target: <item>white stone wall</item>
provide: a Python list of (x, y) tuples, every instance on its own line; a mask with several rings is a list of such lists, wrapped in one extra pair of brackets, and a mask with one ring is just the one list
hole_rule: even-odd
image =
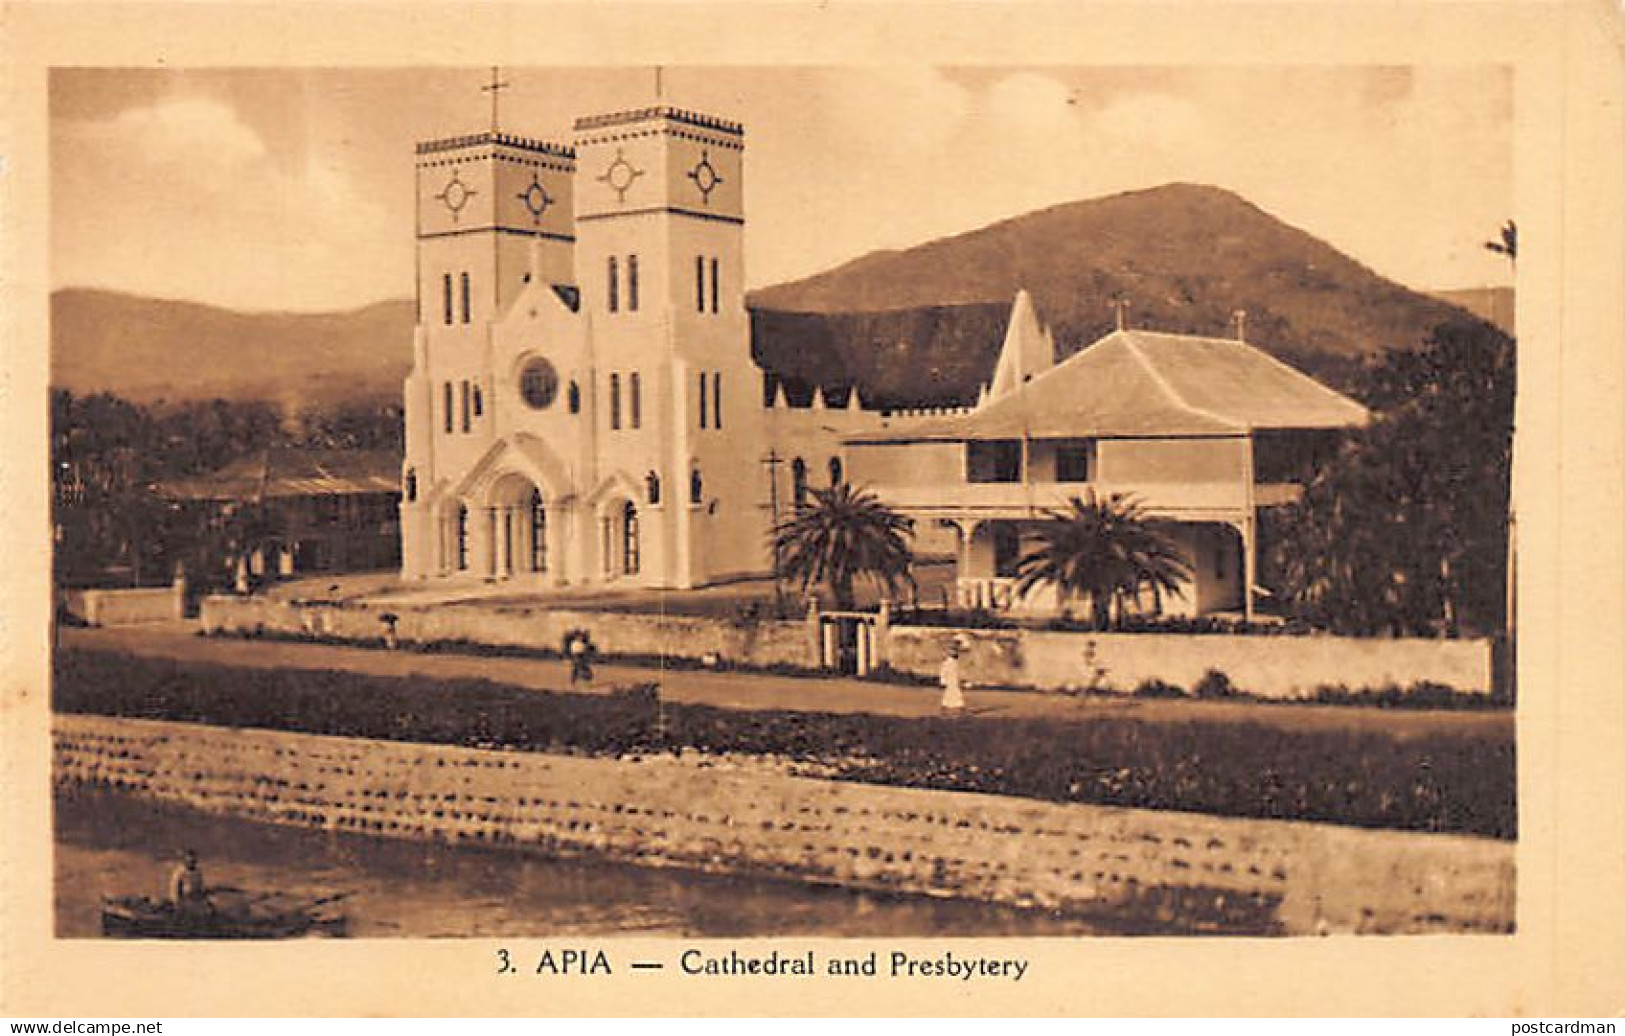
[(1224, 672), (1238, 689), (1258, 696), (1285, 699), (1309, 697), (1322, 685), (1374, 690), (1428, 681), (1473, 694), (1491, 691), (1491, 641), (1481, 640), (1354, 638), (1314, 635), (1194, 635), (1163, 633), (1106, 633), (999, 630), (958, 630), (893, 625), (886, 647), (886, 660), (896, 670), (930, 677), (938, 671), (948, 641), (958, 634), (968, 643), (961, 670), (973, 685), (1054, 689), (1086, 689), (1096, 685), (1127, 693), (1146, 680), (1160, 680), (1190, 690), (1210, 668)]
[(1324, 825), (1048, 803), (976, 794), (884, 787), (790, 776), (740, 762), (688, 758), (590, 759), (84, 716), (58, 716), (54, 728), (56, 782), (109, 787), (201, 810), (263, 821), (386, 837), (445, 840), (730, 872), (768, 873), (819, 883), (968, 898), (1158, 924), (1197, 922), (1277, 933), (1507, 932), (1514, 927), (1514, 845), (1485, 839), (1362, 830)]

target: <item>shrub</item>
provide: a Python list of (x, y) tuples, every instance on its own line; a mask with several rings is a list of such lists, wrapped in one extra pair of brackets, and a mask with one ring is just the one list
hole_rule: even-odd
[(1230, 698), (1238, 696), (1238, 691), (1224, 672), (1213, 668), (1208, 668), (1192, 690), (1196, 697), (1205, 699)]
[(1515, 837), (1515, 761), (1512, 737), (1481, 725), (1401, 734), (1363, 727), (1288, 726), (1194, 718), (1175, 723), (1091, 713), (1087, 721), (991, 715), (951, 718), (738, 710), (674, 703), (651, 707), (652, 684), (602, 696), (521, 689), (488, 681), (366, 676), (342, 671), (239, 668), (71, 649), (56, 654), (53, 702), (56, 710), (402, 741), (614, 756), (657, 750), (770, 755), (818, 764), (839, 779), (1074, 802)]
[(1141, 682), (1132, 692), (1133, 696), (1143, 698), (1183, 698), (1187, 696), (1187, 692), (1182, 688), (1157, 678), (1153, 678)]

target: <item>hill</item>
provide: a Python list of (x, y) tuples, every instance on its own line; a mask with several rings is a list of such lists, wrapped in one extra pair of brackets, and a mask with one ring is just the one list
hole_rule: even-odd
[(824, 273), (753, 292), (754, 349), (761, 364), (782, 374), (793, 397), (820, 383), (838, 399), (856, 381), (868, 402), (898, 405), (947, 398), (970, 402), (993, 367), (1008, 306), (1019, 288), (1031, 291), (1040, 313), (1053, 327), (1063, 356), (1088, 344), (1113, 327), (1112, 299), (1130, 300), (1129, 322), (1136, 327), (1209, 335), (1229, 333), (1235, 309), (1246, 310), (1247, 337), (1279, 357), (1336, 385), (1344, 385), (1363, 360), (1389, 349), (1420, 344), (1438, 322), (1476, 318), (1456, 306), (1391, 282), (1315, 237), (1280, 221), (1233, 193), (1206, 185), (1175, 184), (1048, 208), (905, 250), (872, 253)]
[(155, 299), (91, 289), (63, 289), (52, 294), (52, 385), (79, 393), (106, 391), (143, 403), (219, 397), (232, 400), (269, 399), (297, 409), (338, 403), (398, 401), (411, 358), (414, 306), (410, 301), (390, 301), (347, 312), (314, 314), (246, 313), (194, 303)]
[[(813, 277), (758, 290), (751, 295), (753, 353), (799, 404), (821, 385), (832, 403), (842, 404), (855, 383), (867, 404), (888, 406), (972, 401), (993, 370), (1012, 298), (1027, 287), (1066, 355), (1092, 342), (1113, 327), (1112, 298), (1127, 298), (1133, 326), (1201, 334), (1229, 334), (1234, 309), (1247, 310), (1247, 337), (1287, 362), (1342, 388), (1365, 358), (1423, 341), (1437, 322), (1475, 318), (1452, 302), (1479, 308), (1476, 298), (1433, 298), (1385, 279), (1334, 248), (1218, 188), (1177, 184), (1048, 208), (906, 250), (875, 252)], [(203, 398), (266, 399), (299, 407), (347, 402), (397, 401), (410, 363), (414, 309), (411, 301), (389, 301), (348, 312), (324, 314), (248, 313), (88, 289), (66, 289), (52, 295), (52, 382), (76, 392), (111, 391), (138, 402)]]
[(1441, 290), (1430, 291), (1434, 297), (1464, 309), (1493, 324), (1510, 335), (1515, 333), (1515, 297), (1514, 288), (1507, 286)]

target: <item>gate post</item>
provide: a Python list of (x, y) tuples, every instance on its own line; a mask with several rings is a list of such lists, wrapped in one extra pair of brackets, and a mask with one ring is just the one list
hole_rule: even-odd
[(809, 595), (807, 601), (806, 622), (808, 653), (814, 667), (820, 667), (824, 665), (822, 622), (819, 600), (815, 595)]

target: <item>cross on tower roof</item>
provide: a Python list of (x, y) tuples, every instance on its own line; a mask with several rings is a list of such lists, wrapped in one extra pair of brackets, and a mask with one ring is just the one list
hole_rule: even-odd
[(1127, 316), (1127, 311), (1131, 304), (1129, 300), (1120, 298), (1112, 301), (1111, 304), (1116, 312), (1116, 328), (1119, 330), (1126, 330), (1128, 325)]
[(498, 92), (502, 89), (511, 87), (511, 83), (499, 79), (499, 66), (491, 66), (491, 82), (481, 87), (482, 92), (489, 92), (491, 96), (491, 132), (495, 134), (499, 131), (498, 118)]

